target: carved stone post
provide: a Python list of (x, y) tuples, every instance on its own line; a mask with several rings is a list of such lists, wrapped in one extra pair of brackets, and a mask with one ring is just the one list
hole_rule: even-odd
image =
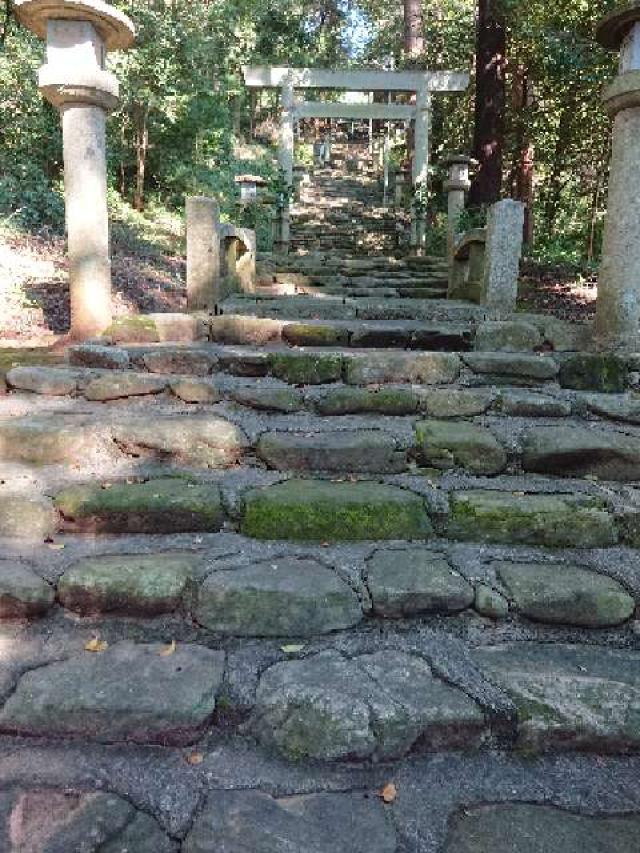
[(111, 324), (111, 277), (107, 201), (105, 126), (107, 113), (118, 103), (118, 81), (105, 68), (106, 51), (127, 48), (134, 42), (134, 28), (128, 17), (102, 0), (17, 0), (15, 8), (18, 20), (47, 42), (46, 62), (39, 71), (39, 87), (45, 98), (60, 110), (62, 122), (66, 218), (68, 244), (71, 309), (71, 334), (75, 339), (102, 333)]
[(186, 202), (187, 286), (187, 310), (192, 311), (213, 311), (220, 298), (220, 281), (221, 275), (219, 206), (215, 199), (207, 197), (187, 197)]
[(614, 118), (607, 217), (597, 299), (595, 330), (596, 344), (601, 349), (638, 351), (640, 347), (640, 207), (637, 202), (640, 197), (640, 2), (636, 0), (610, 15), (600, 23), (597, 33), (598, 41), (607, 48), (621, 51), (618, 76), (604, 92), (604, 101), (610, 116)]
[(283, 205), (278, 211), (278, 238), (274, 247), (278, 252), (287, 253), (290, 241), (290, 199), (293, 189), (294, 139), (295, 118), (294, 89), (292, 81), (288, 78), (283, 83), (281, 89), (281, 109), (280, 132), (278, 158), (286, 196)]

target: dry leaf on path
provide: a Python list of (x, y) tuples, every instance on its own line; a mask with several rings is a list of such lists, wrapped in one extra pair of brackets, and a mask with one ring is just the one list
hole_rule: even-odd
[(84, 649), (89, 652), (96, 653), (104, 652), (108, 647), (107, 641), (101, 640), (97, 637), (93, 637), (92, 639), (85, 644)]
[(391, 782), (384, 786), (384, 787), (380, 793), (380, 795), (384, 803), (391, 804), (396, 800), (397, 794), (397, 789), (394, 783)]
[(169, 656), (174, 654), (176, 650), (176, 643), (173, 639), (169, 644), (162, 649), (159, 653), (162, 656)]
[(193, 752), (187, 755), (185, 759), (188, 764), (193, 765), (197, 765), (201, 764), (204, 760), (204, 755), (199, 752)]

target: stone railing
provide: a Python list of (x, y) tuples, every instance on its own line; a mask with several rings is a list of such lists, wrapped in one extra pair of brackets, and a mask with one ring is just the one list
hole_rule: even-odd
[(472, 301), (486, 307), (488, 315), (496, 318), (510, 314), (515, 310), (518, 290), (519, 265), (522, 251), (524, 214), (524, 204), (507, 198), (490, 207), (486, 228), (472, 230), (455, 236), (451, 252), (448, 297), (452, 299), (463, 299)]
[(256, 269), (256, 238), (255, 231), (230, 224), (221, 224), (219, 220), (219, 208), (216, 200), (206, 197), (188, 197), (186, 203), (187, 263), (187, 307), (189, 311), (215, 311), (217, 305), (233, 292), (254, 292)]

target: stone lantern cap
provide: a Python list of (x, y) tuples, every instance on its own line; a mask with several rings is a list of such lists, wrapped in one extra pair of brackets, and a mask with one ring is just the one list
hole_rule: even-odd
[(631, 0), (606, 16), (598, 25), (596, 32), (596, 38), (603, 47), (610, 50), (619, 50), (630, 30), (635, 24), (640, 22), (640, 0)]
[(133, 44), (135, 32), (133, 24), (127, 15), (102, 0), (15, 0), (15, 14), (19, 21), (41, 38), (46, 40), (48, 20), (84, 21), (92, 24), (102, 40), (107, 51), (125, 49)]
[(446, 157), (445, 164), (449, 166), (461, 164), (460, 165), (474, 166), (478, 165), (478, 161), (471, 157), (466, 155), (460, 154), (453, 154)]
[(267, 184), (267, 181), (261, 176), (251, 175), (246, 174), (242, 175), (239, 175), (234, 178), (235, 183), (240, 184), (254, 184), (257, 186), (263, 186)]

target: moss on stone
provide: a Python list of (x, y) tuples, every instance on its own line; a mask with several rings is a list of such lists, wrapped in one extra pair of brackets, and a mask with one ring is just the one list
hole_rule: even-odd
[(561, 365), (559, 379), (561, 387), (576, 390), (587, 390), (605, 393), (622, 393), (626, 388), (628, 373), (627, 364), (623, 359), (613, 353), (580, 353), (566, 358)]
[(334, 483), (326, 481), (291, 480), (274, 486), (250, 492), (246, 498), (242, 532), (249, 536), (260, 539), (281, 539), (295, 541), (333, 541), (423, 539), (430, 536), (432, 528), (422, 500), (419, 496), (394, 487), (372, 483)]
[(349, 341), (349, 332), (346, 327), (306, 323), (290, 323), (285, 326), (282, 333), (283, 337), (290, 343), (297, 346), (315, 346), (319, 347), (342, 346), (347, 346)]
[(111, 325), (103, 332), (104, 336), (111, 338), (118, 343), (122, 342), (141, 343), (153, 343), (158, 342), (160, 338), (156, 323), (154, 319), (143, 315), (131, 315), (115, 318)]
[(277, 378), (294, 385), (307, 385), (322, 384), (339, 380), (342, 372), (342, 358), (339, 354), (331, 353), (272, 353), (269, 358), (270, 372)]
[(458, 540), (539, 545), (549, 547), (565, 547), (588, 548), (609, 546), (616, 543), (617, 536), (612, 516), (606, 512), (602, 502), (594, 498), (575, 498), (564, 495), (516, 495), (506, 493), (476, 490), (454, 494), (450, 499), (450, 515), (447, 532), (450, 537)]
[(415, 413), (418, 406), (418, 398), (413, 390), (406, 388), (382, 388), (376, 391), (362, 388), (343, 387), (329, 390), (316, 404), (318, 412), (324, 415), (336, 415), (364, 413), (375, 413), (391, 415), (402, 415)]
[(92, 530), (97, 532), (168, 533), (219, 530), (224, 521), (219, 489), (215, 486), (190, 483), (180, 479), (167, 478), (136, 484), (118, 484), (105, 488), (99, 485), (72, 486), (59, 493), (55, 499), (55, 506), (64, 518), (67, 527)]

